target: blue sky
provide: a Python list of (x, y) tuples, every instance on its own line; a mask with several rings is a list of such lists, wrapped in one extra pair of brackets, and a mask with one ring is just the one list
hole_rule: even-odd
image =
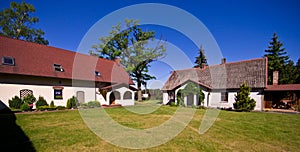
[[(80, 1), (61, 0), (57, 1), (49, 0), (26, 0), (26, 2), (34, 5), (37, 11), (35, 14), (41, 21), (35, 26), (45, 31), (45, 38), (49, 40), (49, 45), (69, 50), (76, 51), (81, 40), (89, 29), (99, 20), (108, 14), (123, 7), (141, 3), (159, 3), (171, 5), (178, 7), (190, 13), (198, 18), (209, 30), (216, 40), (223, 55), (229, 62), (262, 57), (274, 32), (279, 35), (279, 39), (283, 42), (287, 52), (291, 59), (296, 62), (300, 55), (300, 2), (297, 0), (255, 0), (243, 1), (237, 0), (215, 1), (206, 0), (184, 1), (158, 0), (151, 1), (143, 0), (92, 0)], [(167, 29), (154, 27), (158, 35), (162, 34), (165, 39), (183, 50), (192, 61), (197, 54), (197, 48), (185, 38), (177, 39), (178, 34)], [(11, 1), (0, 1), (1, 8), (8, 8)], [(176, 16), (170, 19), (176, 20)], [(161, 75), (168, 75), (167, 72)]]

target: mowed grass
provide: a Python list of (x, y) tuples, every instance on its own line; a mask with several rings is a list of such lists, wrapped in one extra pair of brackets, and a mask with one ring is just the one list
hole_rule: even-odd
[[(221, 111), (217, 119), (211, 128), (206, 133), (201, 135), (197, 132), (201, 123), (205, 110), (197, 109), (192, 120), (188, 125), (178, 136), (166, 143), (159, 146), (141, 150), (144, 151), (299, 151), (300, 147), (300, 115), (296, 114), (262, 113), (258, 112), (239, 112)], [(16, 122), (33, 143), (34, 148), (38, 151), (132, 151), (132, 149), (128, 149), (115, 146), (103, 140), (92, 132), (86, 125), (82, 119), (78, 110), (66, 110), (66, 111), (20, 114), (16, 114)], [(148, 114), (139, 114), (129, 111), (125, 108), (115, 108), (105, 109), (108, 114), (116, 121), (123, 125), (128, 127), (141, 129), (155, 127), (170, 119), (176, 110), (176, 107), (163, 106)]]

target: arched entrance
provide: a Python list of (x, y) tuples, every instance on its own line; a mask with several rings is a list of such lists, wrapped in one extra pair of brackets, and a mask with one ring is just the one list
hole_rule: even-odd
[(203, 93), (201, 88), (196, 84), (192, 82), (188, 82), (184, 89), (185, 90), (182, 90), (183, 93), (186, 98), (185, 99), (186, 106), (191, 106), (195, 105), (196, 106), (200, 106), (201, 104), (201, 102), (203, 102), (205, 97), (204, 93)]
[(114, 91), (110, 94), (109, 99), (109, 104), (112, 105), (110, 104), (115, 104), (116, 99), (117, 100), (120, 100), (120, 92), (116, 91)]

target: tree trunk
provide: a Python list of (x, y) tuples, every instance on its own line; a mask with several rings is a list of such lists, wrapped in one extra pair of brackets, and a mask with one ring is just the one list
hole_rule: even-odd
[(139, 102), (142, 101), (142, 91), (140, 90), (138, 90), (138, 100)]
[(139, 76), (137, 79), (138, 93), (138, 101), (142, 101), (142, 96), (141, 85), (141, 81)]

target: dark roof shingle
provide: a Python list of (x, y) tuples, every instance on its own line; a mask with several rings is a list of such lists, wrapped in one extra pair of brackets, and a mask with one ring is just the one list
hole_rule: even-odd
[(163, 90), (173, 90), (187, 81), (192, 81), (198, 83), (198, 84), (210, 89), (234, 89), (239, 88), (242, 83), (244, 82), (252, 88), (265, 88), (267, 84), (267, 58), (258, 58), (260, 59), (255, 59), (229, 63), (211, 66), (205, 67), (204, 69), (198, 68), (194, 68), (174, 71), (166, 82), (162, 89)]

